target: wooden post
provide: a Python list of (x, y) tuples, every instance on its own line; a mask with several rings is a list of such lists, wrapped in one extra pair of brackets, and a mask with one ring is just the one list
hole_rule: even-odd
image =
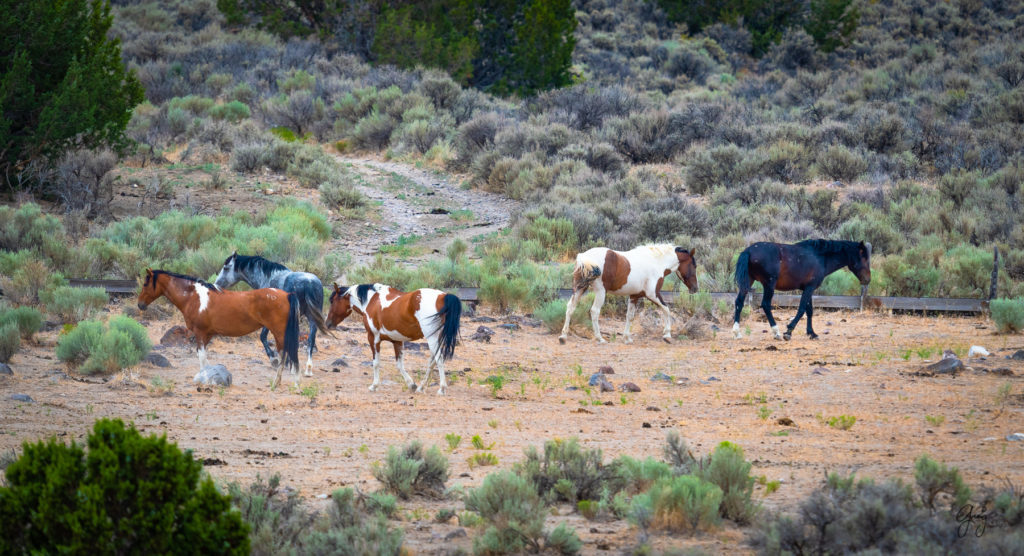
[(997, 295), (998, 273), (998, 267), (999, 257), (998, 246), (994, 246), (994, 259), (993, 268), (991, 276), (991, 284), (990, 291), (989, 300), (995, 299)]

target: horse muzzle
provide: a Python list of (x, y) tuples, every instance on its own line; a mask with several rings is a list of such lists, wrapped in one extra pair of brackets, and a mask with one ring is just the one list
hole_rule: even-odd
[(138, 304), (138, 308), (141, 310), (146, 310), (148, 306), (148, 304), (147, 303), (139, 302)]

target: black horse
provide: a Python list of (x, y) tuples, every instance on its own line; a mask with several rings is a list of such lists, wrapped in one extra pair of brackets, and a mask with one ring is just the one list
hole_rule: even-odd
[[(828, 275), (844, 267), (848, 267), (862, 284), (862, 295), (871, 279), (870, 263), (871, 243), (814, 239), (794, 244), (782, 244), (767, 242), (753, 243), (741, 253), (737, 262), (735, 276), (739, 289), (735, 304), (733, 333), (740, 338), (739, 320), (745, 298), (755, 280), (763, 284), (764, 292), (761, 305), (776, 338), (790, 340), (793, 329), (806, 311), (807, 317), (807, 334), (812, 339), (818, 338), (812, 327), (812, 295)], [(775, 289), (784, 290), (802, 290), (801, 301), (796, 315), (787, 327), (785, 334), (781, 334), (771, 312), (771, 302)]]

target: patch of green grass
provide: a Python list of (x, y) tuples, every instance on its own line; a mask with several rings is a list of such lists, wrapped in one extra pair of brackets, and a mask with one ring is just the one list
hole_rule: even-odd
[(474, 435), (471, 440), (471, 443), (475, 449), (480, 450), (490, 450), (494, 448), (495, 442), (485, 446), (483, 439), (478, 435)]
[(773, 410), (766, 405), (761, 405), (758, 409), (757, 413), (758, 417), (762, 420), (766, 420), (773, 414)]
[(768, 480), (766, 476), (762, 475), (756, 478), (757, 483), (765, 487), (765, 494), (767, 495), (777, 491), (781, 484), (780, 480)]
[(845, 415), (834, 416), (827, 419), (826, 422), (829, 427), (836, 428), (840, 430), (848, 430), (852, 428), (857, 419), (854, 415)]
[(467, 459), (470, 469), (474, 469), (479, 466), (490, 466), (497, 465), (499, 462), (498, 458), (491, 452), (479, 452), (474, 454)]
[(445, 435), (445, 439), (449, 447), (449, 451), (452, 452), (458, 447), (462, 439), (462, 437), (453, 433), (449, 433)]
[(945, 417), (941, 415), (936, 416), (926, 415), (925, 419), (928, 424), (935, 427), (941, 426), (945, 422)]

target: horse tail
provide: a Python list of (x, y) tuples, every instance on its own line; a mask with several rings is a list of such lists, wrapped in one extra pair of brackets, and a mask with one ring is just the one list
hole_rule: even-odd
[(297, 370), (299, 363), (298, 353), (299, 337), (299, 327), (300, 303), (298, 295), (294, 293), (289, 293), (287, 297), (289, 305), (289, 312), (286, 324), (283, 352), (283, 364), (286, 368), (291, 363)]
[(596, 263), (578, 256), (576, 264), (573, 273), (573, 291), (585, 292), (590, 286), (601, 274), (600, 266)]
[(306, 289), (295, 292), (299, 296), (300, 308), (300, 314), (311, 318), (314, 324), (319, 331), (334, 337), (332, 332), (328, 329), (322, 312), (323, 298), (323, 287), (318, 280), (313, 289)]
[(748, 250), (744, 250), (740, 255), (736, 263), (735, 278), (740, 292), (746, 292), (752, 284), (749, 272), (749, 261), (750, 255)]
[(434, 317), (444, 319), (439, 332), (440, 350), (440, 356), (444, 361), (448, 361), (453, 357), (459, 331), (460, 327), (460, 321), (462, 310), (462, 302), (458, 297), (452, 294), (445, 294), (442, 308)]

